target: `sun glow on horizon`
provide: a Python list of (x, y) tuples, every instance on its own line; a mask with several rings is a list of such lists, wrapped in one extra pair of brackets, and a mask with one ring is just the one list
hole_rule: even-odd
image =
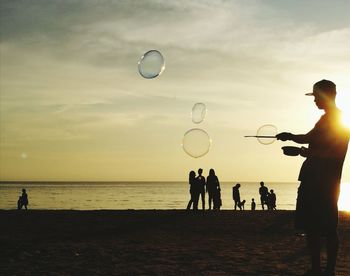
[(341, 183), (340, 194), (339, 198), (338, 203), (339, 210), (344, 211), (349, 211), (350, 213), (350, 183)]

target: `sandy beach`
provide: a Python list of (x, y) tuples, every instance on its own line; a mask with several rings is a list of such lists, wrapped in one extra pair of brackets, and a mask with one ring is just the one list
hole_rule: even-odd
[[(304, 237), (296, 234), (293, 228), (294, 211), (277, 211), (273, 212), (263, 211), (231, 211), (188, 213), (184, 211), (132, 211), (30, 211), (0, 211), (0, 236), (1, 252), (0, 269), (2, 275), (176, 275), (300, 275), (309, 267)], [(350, 275), (350, 214), (342, 212), (340, 216), (339, 233), (341, 242), (336, 275)]]

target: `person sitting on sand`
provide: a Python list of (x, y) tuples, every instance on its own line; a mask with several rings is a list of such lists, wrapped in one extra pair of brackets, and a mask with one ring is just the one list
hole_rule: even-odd
[(198, 189), (199, 193), (200, 198), (201, 197), (202, 205), (202, 209), (204, 212), (205, 208), (205, 193), (206, 181), (204, 176), (202, 176), (202, 173), (203, 171), (200, 167), (198, 170), (198, 176), (196, 178), (196, 185)]
[(268, 188), (265, 186), (263, 181), (261, 181), (260, 184), (261, 187), (259, 189), (260, 199), (262, 208), (264, 211), (264, 205), (268, 205), (267, 204)]
[(199, 196), (197, 187), (196, 186), (196, 176), (194, 171), (190, 171), (189, 176), (190, 194), (190, 199), (189, 201), (186, 209), (189, 210), (191, 209), (191, 206), (193, 206), (193, 210), (198, 210), (198, 196)]
[(206, 183), (206, 191), (208, 194), (208, 205), (209, 205), (208, 209), (211, 210), (212, 203), (214, 199), (214, 196), (217, 195), (218, 191), (219, 188), (220, 190), (220, 184), (218, 178), (215, 174), (215, 173), (214, 169), (210, 169), (209, 172)]
[(255, 210), (256, 208), (256, 204), (254, 198), (252, 198), (251, 206), (251, 210)]
[(241, 187), (240, 183), (237, 183), (232, 189), (232, 194), (234, 202), (234, 210), (238, 209), (237, 208), (237, 207), (241, 210), (242, 210), (240, 196), (239, 188)]

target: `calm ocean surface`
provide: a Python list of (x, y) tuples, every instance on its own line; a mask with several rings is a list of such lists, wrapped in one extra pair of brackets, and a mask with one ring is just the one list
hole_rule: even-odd
[[(67, 210), (72, 209), (77, 210), (124, 209), (185, 209), (189, 199), (189, 186), (187, 182), (91, 182), (86, 183), (82, 182), (28, 183), (19, 183), (0, 183), (0, 209), (15, 209), (17, 205), (17, 200), (21, 193), (21, 188), (26, 188), (29, 199), (29, 209), (63, 209)], [(284, 210), (294, 210), (297, 192), (298, 183), (264, 183), (270, 189), (274, 189), (277, 196), (277, 209)], [(245, 208), (249, 211), (251, 199), (254, 198), (257, 204), (257, 210), (261, 209), (260, 200), (258, 190), (260, 186), (258, 182), (254, 183), (250, 182), (241, 182), (240, 192), (242, 201), (244, 198), (247, 202)], [(235, 183), (221, 182), (222, 209), (233, 209), (232, 191), (232, 187)], [(206, 209), (208, 206), (206, 193)], [(201, 209), (201, 202), (199, 206)]]

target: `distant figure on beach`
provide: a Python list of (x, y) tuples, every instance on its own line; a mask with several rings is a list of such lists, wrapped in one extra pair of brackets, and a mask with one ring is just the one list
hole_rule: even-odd
[(17, 208), (19, 211), (22, 207), (22, 198), (20, 195), (17, 202)]
[(252, 198), (251, 206), (251, 210), (255, 210), (256, 208), (256, 204), (254, 198)]
[(268, 203), (268, 209), (271, 210), (276, 210), (276, 194), (275, 194), (273, 189), (271, 189), (269, 194), (268, 195), (267, 201)]
[(314, 101), (317, 107), (325, 112), (311, 130), (305, 134), (294, 134), (285, 132), (281, 133), (275, 137), (279, 140), (286, 141), (290, 140), (300, 144), (308, 144), (308, 148), (304, 147), (299, 148), (299, 154), (306, 159), (302, 165), (298, 179), (300, 183), (298, 190), (295, 218), (295, 223), (296, 229), (306, 232), (308, 246), (310, 250), (312, 268), (305, 275), (321, 275), (321, 262), (320, 258), (321, 248), (321, 237), (325, 235), (327, 242), (327, 263), (325, 275), (335, 275), (335, 270), (339, 244), (337, 229), (338, 223), (338, 202), (343, 164), (347, 151), (350, 134), (350, 130), (346, 128), (341, 119), (341, 112), (337, 107), (335, 102), (336, 94), (336, 85), (332, 82), (328, 80), (321, 80), (313, 85), (313, 92), (305, 95), (314, 96)]
[(220, 210), (220, 209), (222, 205), (221, 195), (221, 191), (220, 187), (218, 187), (214, 194), (213, 199), (213, 209), (216, 210)]
[(26, 210), (27, 210), (27, 206), (29, 202), (28, 200), (28, 196), (26, 192), (26, 189), (22, 189), (22, 194), (19, 198), (17, 202), (17, 209), (20, 210), (21, 210), (24, 205), (25, 209)]
[(196, 185), (198, 188), (200, 198), (201, 197), (202, 205), (202, 209), (204, 212), (205, 208), (205, 197), (206, 181), (204, 176), (202, 176), (202, 173), (203, 171), (200, 167), (198, 170), (198, 176), (196, 178)]
[(267, 205), (268, 189), (265, 185), (263, 181), (261, 181), (260, 184), (261, 187), (259, 189), (260, 199), (262, 208), (264, 211), (264, 205), (268, 206)]
[(192, 205), (193, 209), (194, 210), (198, 210), (198, 198), (199, 196), (198, 189), (196, 186), (196, 176), (194, 171), (190, 171), (189, 176), (190, 194), (190, 199), (189, 201), (186, 209), (189, 210), (190, 210)]
[(245, 207), (246, 200), (242, 200), (240, 203), (240, 206), (239, 206), (242, 211), (243, 209), (244, 211)]
[(215, 174), (215, 173), (214, 169), (210, 169), (209, 172), (206, 183), (206, 191), (208, 194), (208, 200), (209, 210), (211, 210), (212, 204), (215, 196), (217, 196), (220, 188), (220, 184), (218, 178)]
[(237, 183), (232, 189), (232, 194), (234, 202), (234, 210), (238, 209), (237, 208), (237, 207), (241, 210), (242, 210), (240, 197), (240, 193), (239, 188), (241, 187), (240, 183)]

